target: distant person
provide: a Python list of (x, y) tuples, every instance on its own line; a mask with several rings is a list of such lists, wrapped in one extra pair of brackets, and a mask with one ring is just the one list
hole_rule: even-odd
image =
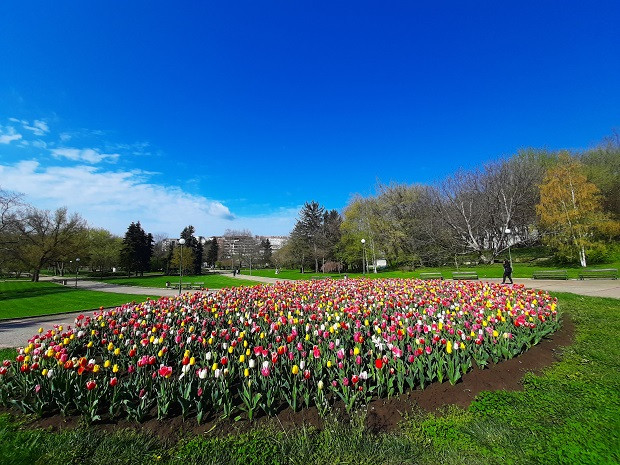
[(502, 284), (505, 284), (507, 277), (510, 281), (510, 284), (513, 284), (512, 273), (512, 268), (511, 264), (509, 260), (504, 260), (503, 265), (504, 271), (503, 275)]
[(233, 269), (233, 277), (236, 276), (236, 269)]

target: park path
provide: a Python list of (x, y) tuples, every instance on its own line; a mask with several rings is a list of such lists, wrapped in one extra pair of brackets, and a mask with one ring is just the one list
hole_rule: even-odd
[[(36, 317), (0, 321), (0, 348), (21, 346), (42, 327), (46, 329), (50, 328), (55, 324), (66, 326), (73, 325), (76, 317), (81, 314), (92, 314), (95, 310)], [(535, 280), (527, 278), (516, 278), (515, 282), (530, 288), (542, 289), (551, 292), (566, 292), (588, 296), (599, 297), (607, 297), (620, 299), (620, 280), (569, 280), (565, 281), (547, 280)], [(149, 295), (156, 296), (173, 296), (178, 294), (178, 290), (170, 289), (123, 286), (87, 280), (77, 280), (77, 288), (117, 293)], [(238, 279), (250, 280), (260, 283), (273, 283), (286, 280), (273, 278), (244, 275), (234, 276)], [(502, 282), (497, 278), (484, 279), (490, 282)], [(226, 275), (232, 278), (232, 272)]]

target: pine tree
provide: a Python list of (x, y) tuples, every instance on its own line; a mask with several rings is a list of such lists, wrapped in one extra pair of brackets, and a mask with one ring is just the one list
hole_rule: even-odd
[(126, 269), (130, 276), (132, 271), (139, 272), (143, 275), (144, 271), (149, 270), (150, 259), (153, 252), (153, 238), (151, 234), (146, 234), (139, 222), (135, 223), (132, 222), (128, 228), (124, 238), (120, 257), (122, 266)]
[(209, 244), (206, 258), (207, 264), (211, 267), (215, 266), (216, 261), (217, 263), (219, 251), (219, 247), (217, 239), (214, 237), (207, 243)]

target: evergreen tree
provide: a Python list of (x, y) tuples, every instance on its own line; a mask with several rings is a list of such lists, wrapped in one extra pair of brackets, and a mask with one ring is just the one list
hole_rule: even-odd
[(214, 266), (218, 259), (219, 247), (217, 239), (214, 236), (208, 243), (207, 255), (206, 259), (207, 263), (210, 267)]
[(272, 255), (272, 247), (270, 242), (268, 238), (266, 238), (262, 240), (261, 239), (260, 248), (265, 265), (266, 264), (270, 264), (271, 263)]
[(141, 227), (140, 222), (134, 223), (132, 222), (128, 228), (124, 238), (120, 257), (122, 266), (126, 269), (129, 276), (134, 271), (143, 275), (144, 271), (149, 269), (150, 259), (153, 252), (153, 238), (151, 234), (147, 234)]

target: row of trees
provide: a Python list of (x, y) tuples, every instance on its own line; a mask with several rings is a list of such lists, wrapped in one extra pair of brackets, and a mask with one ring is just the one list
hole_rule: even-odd
[[(102, 275), (117, 267), (124, 270), (128, 275), (160, 270), (166, 273), (178, 273), (180, 262), (180, 247), (162, 235), (155, 237), (144, 230), (139, 222), (131, 223), (123, 237), (116, 236), (104, 229), (88, 227), (86, 222), (78, 213), (70, 214), (65, 207), (52, 211), (42, 210), (25, 203), (21, 195), (0, 189), (0, 272), (16, 274), (30, 273), (32, 281), (38, 281), (42, 269), (52, 268), (58, 276), (85, 267)], [(194, 227), (190, 225), (182, 230), (180, 237), (185, 239), (183, 268), (187, 273), (200, 274), (204, 260), (211, 267), (219, 260), (217, 239), (199, 240), (194, 236)]]
[(316, 202), (305, 203), (288, 242), (276, 258), (290, 266), (314, 266), (315, 272), (320, 270), (319, 262), (334, 261), (360, 269), (362, 265), (362, 238), (368, 247), (369, 259), (374, 264), (378, 258), (385, 258), (391, 266), (441, 265), (456, 260), (461, 256), (475, 257), (478, 262), (489, 263), (505, 252), (508, 246), (548, 245), (563, 261), (577, 261), (583, 266), (587, 266), (587, 258), (601, 260), (620, 237), (620, 145), (617, 136), (607, 140), (597, 148), (578, 153), (524, 150), (509, 158), (489, 163), (478, 169), (458, 172), (433, 185), (415, 184), (399, 184), (379, 185), (375, 195), (366, 197), (355, 195), (344, 210), (342, 217), (336, 211), (328, 212)]

